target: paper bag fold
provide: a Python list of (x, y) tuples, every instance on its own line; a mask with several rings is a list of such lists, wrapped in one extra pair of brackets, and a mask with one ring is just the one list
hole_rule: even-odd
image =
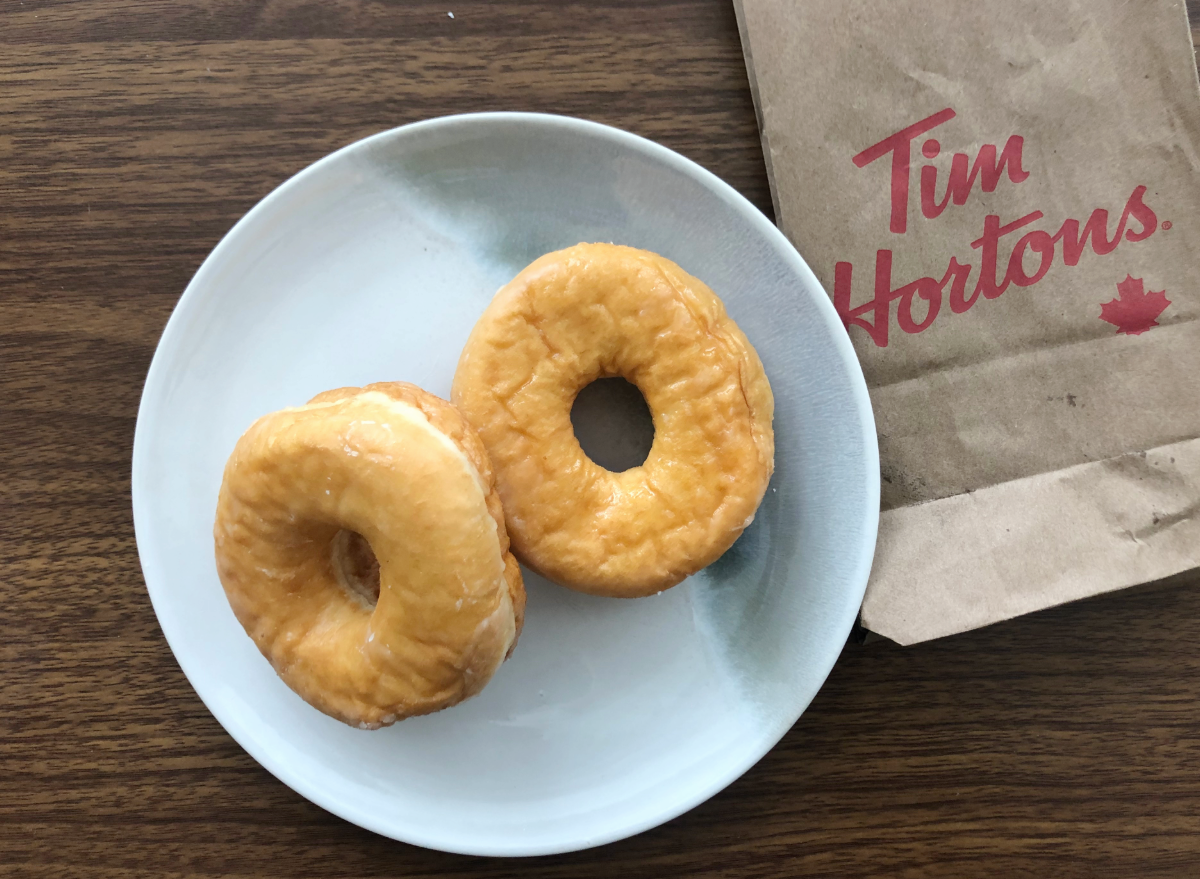
[(1184, 5), (1176, 0), (975, 3), (971, 0), (741, 0), (736, 4), (778, 221), (829, 291), (860, 356), (879, 428), (883, 487), (879, 547), (863, 610), (864, 626), (903, 643), (921, 641), (1200, 566), (1200, 95)]

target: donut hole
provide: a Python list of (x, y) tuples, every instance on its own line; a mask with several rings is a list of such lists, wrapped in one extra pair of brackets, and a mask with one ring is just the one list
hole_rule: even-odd
[(367, 540), (356, 532), (343, 529), (336, 534), (331, 543), (331, 561), (338, 581), (351, 597), (372, 608), (377, 604), (380, 592), (380, 570), (379, 563)]
[(620, 472), (640, 466), (646, 461), (653, 443), (655, 430), (649, 407), (637, 386), (620, 377), (596, 379), (580, 391), (573, 404), (570, 417), (576, 437), (583, 451), (594, 463), (612, 472)]

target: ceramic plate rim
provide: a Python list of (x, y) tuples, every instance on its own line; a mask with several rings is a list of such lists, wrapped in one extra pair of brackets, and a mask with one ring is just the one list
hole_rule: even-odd
[(817, 686), (796, 701), (794, 716), (759, 741), (766, 747), (749, 749), (732, 771), (716, 777), (706, 787), (649, 818), (596, 835), (564, 837), (556, 843), (497, 850), (420, 832), (413, 833), (342, 798), (293, 771), (286, 761), (255, 745), (237, 720), (215, 710), (189, 669), (192, 660), (181, 655), (162, 621), (162, 606), (168, 587), (162, 585), (161, 573), (142, 544), (151, 527), (139, 498), (147, 494), (147, 442), (157, 415), (154, 405), (168, 374), (170, 354), (200, 296), (206, 279), (242, 231), (262, 213), (347, 153), (368, 149), (373, 144), (433, 127), (497, 121), (517, 122), (536, 127), (567, 129), (584, 136), (604, 140), (663, 163), (698, 182), (750, 222), (754, 230), (770, 241), (808, 289), (824, 290), (818, 279), (779, 229), (734, 188), (700, 165), (665, 146), (632, 133), (590, 120), (552, 114), (511, 111), (491, 111), (440, 116), (392, 128), (348, 144), (314, 162), (282, 182), (239, 219), (208, 254), (178, 300), (156, 346), (139, 401), (131, 465), (131, 499), (139, 559), (150, 600), (173, 656), (198, 696), (221, 726), (253, 759), (289, 788), (327, 811), (382, 836), (436, 850), (469, 855), (498, 856), (537, 856), (577, 851), (631, 837), (678, 817), (723, 790), (765, 756), (804, 713), (831, 671), (857, 618), (873, 559), (877, 535), (880, 486), (877, 440), (871, 402), (856, 353), (828, 296), (808, 296), (831, 331), (834, 348), (848, 373), (866, 456), (864, 466), (867, 482), (863, 538), (855, 568), (840, 601), (838, 634), (821, 647), (819, 660), (813, 662)]

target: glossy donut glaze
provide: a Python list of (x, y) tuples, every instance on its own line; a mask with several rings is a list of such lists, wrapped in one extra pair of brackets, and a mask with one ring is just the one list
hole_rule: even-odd
[[(483, 439), (493, 464), (514, 550), (525, 564), (563, 585), (592, 594), (630, 597), (647, 595), (671, 586), (718, 558), (752, 520), (774, 468), (773, 395), (758, 356), (711, 289), (667, 259), (643, 250), (607, 244), (582, 244), (540, 257), (498, 292), (471, 333), (457, 368), (451, 399)], [(606, 470), (587, 458), (574, 434), (569, 414), (576, 395), (593, 380), (620, 375), (639, 387), (652, 414), (656, 436), (643, 465), (617, 474)]]
[(236, 616), (283, 680), (305, 700), (329, 715), (356, 726), (374, 728), (448, 707), (480, 691), (514, 646), (523, 618), (524, 591), (517, 562), (512, 556), (488, 458), (482, 444), (453, 407), (411, 384), (384, 383), (325, 392), (303, 406), (264, 415), (240, 439), (226, 465), (214, 529), (217, 571)]

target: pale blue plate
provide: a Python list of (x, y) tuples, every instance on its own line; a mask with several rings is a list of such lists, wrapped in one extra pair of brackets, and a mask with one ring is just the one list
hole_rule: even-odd
[[(184, 293), (162, 337), (145, 385), (136, 431), (132, 487), (137, 540), (151, 599), (175, 656), (202, 699), (237, 742), (279, 779), (324, 808), (378, 833), (431, 848), (488, 855), (531, 855), (581, 849), (629, 836), (668, 820), (718, 792), (760, 759), (803, 713), (839, 655), (861, 602), (873, 553), (879, 504), (877, 447), (867, 390), (854, 353), (827, 296), (800, 256), (768, 220), (728, 185), (679, 154), (628, 133), (581, 120), (532, 114), (491, 113), (435, 119), (379, 134), (334, 153), (288, 180), (244, 217), (216, 247)], [(301, 403), (324, 388), (406, 379), (445, 397), (463, 341), (494, 291), (538, 255), (583, 241), (612, 241), (660, 252), (712, 286), (758, 350), (775, 393), (776, 476), (753, 525), (721, 560), (674, 590), (643, 600), (614, 600), (579, 595), (528, 575), (529, 611), (520, 646), (481, 695), (453, 709), (376, 732), (353, 730), (314, 711), (280, 682), (231, 614), (214, 568), (211, 527), (223, 465), (241, 431), (263, 413)]]

